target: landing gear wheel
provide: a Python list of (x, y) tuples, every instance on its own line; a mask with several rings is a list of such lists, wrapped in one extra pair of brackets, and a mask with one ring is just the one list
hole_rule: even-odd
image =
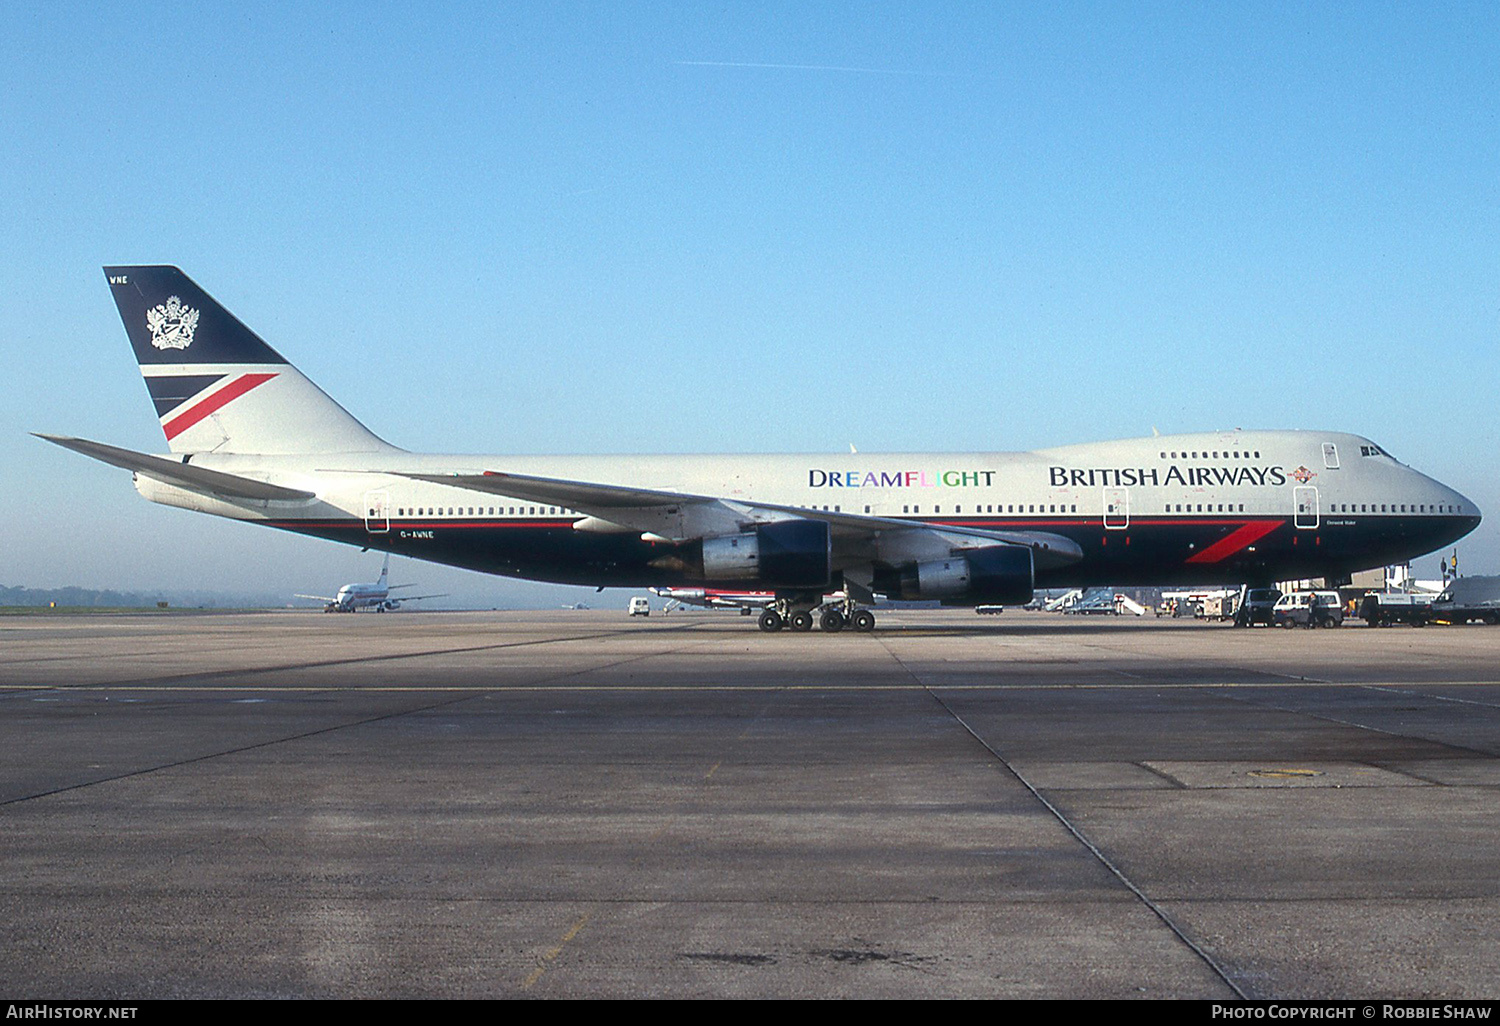
[(776, 611), (768, 609), (761, 613), (759, 620), (759, 626), (762, 631), (767, 632), (775, 632), (781, 630), (785, 625), (783, 619)]
[(855, 612), (851, 620), (851, 625), (854, 630), (861, 632), (873, 632), (875, 625), (875, 617), (869, 610), (860, 610)]
[(791, 630), (798, 632), (806, 632), (811, 631), (813, 624), (813, 620), (810, 612), (806, 611), (797, 611), (792, 614), (788, 624)]
[(845, 620), (842, 614), (836, 610), (827, 610), (822, 613), (820, 620), (820, 627), (824, 632), (833, 633), (843, 630), (845, 624)]

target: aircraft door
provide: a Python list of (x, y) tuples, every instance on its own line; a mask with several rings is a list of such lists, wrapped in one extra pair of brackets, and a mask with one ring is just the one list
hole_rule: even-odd
[(365, 493), (364, 500), (364, 516), (367, 532), (371, 534), (381, 534), (388, 533), (390, 529), (390, 498), (388, 492), (381, 490), (373, 490)]
[(1103, 525), (1108, 530), (1123, 530), (1129, 526), (1129, 504), (1128, 489), (1123, 487), (1105, 487), (1103, 491)]
[(1319, 525), (1319, 502), (1318, 489), (1314, 486), (1298, 486), (1293, 489), (1294, 507), (1294, 524), (1297, 529), (1316, 529)]

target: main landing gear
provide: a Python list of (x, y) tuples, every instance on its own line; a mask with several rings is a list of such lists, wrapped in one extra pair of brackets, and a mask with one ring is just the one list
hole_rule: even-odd
[(763, 632), (774, 632), (787, 628), (795, 632), (811, 632), (814, 622), (814, 614), (818, 613), (818, 625), (824, 633), (836, 633), (848, 627), (856, 631), (867, 633), (875, 629), (875, 616), (870, 610), (858, 608), (854, 602), (848, 599), (811, 606), (801, 603), (794, 603), (794, 599), (778, 597), (775, 603), (760, 614), (759, 627)]

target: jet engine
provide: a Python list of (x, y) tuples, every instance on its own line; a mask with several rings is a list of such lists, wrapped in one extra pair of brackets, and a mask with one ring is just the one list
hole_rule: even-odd
[(874, 577), (873, 590), (897, 599), (908, 600), (928, 599), (955, 600), (952, 604), (976, 604), (1023, 605), (1033, 599), (1034, 575), (1031, 549), (1022, 546), (998, 545), (971, 550), (947, 558), (906, 564), (879, 570)]
[(829, 584), (831, 575), (831, 543), (829, 525), (825, 522), (809, 520), (788, 520), (755, 526), (753, 530), (737, 534), (706, 538), (691, 544), (699, 550), (682, 561), (703, 581), (744, 581), (775, 588), (823, 588)]

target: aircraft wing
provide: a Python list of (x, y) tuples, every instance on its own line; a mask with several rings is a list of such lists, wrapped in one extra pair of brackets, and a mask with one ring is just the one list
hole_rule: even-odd
[(447, 597), (449, 593), (438, 593), (436, 594), (409, 596), (391, 596), (387, 601), (399, 603), (422, 600), (440, 597)]
[(1038, 568), (1069, 565), (1082, 559), (1082, 550), (1075, 542), (1061, 535), (1029, 531), (1000, 531), (952, 525), (934, 525), (876, 516), (729, 499), (671, 491), (566, 480), (491, 471), (476, 473), (423, 474), (397, 472), (398, 476), (526, 500), (553, 503), (588, 514), (609, 526), (639, 531), (675, 542), (743, 531), (756, 524), (799, 519), (827, 522), (834, 540), (854, 542), (904, 535), (922, 549), (921, 540), (928, 540), (946, 551), (1003, 544), (1028, 547)]
[(246, 499), (291, 501), (316, 498), (315, 493), (276, 485), (191, 465), (187, 463), (78, 438), (34, 433), (37, 437), (112, 465), (199, 493)]
[(297, 593), (293, 597), (307, 599), (318, 600), (326, 602), (333, 602), (338, 600), (335, 597), (312, 595)]

